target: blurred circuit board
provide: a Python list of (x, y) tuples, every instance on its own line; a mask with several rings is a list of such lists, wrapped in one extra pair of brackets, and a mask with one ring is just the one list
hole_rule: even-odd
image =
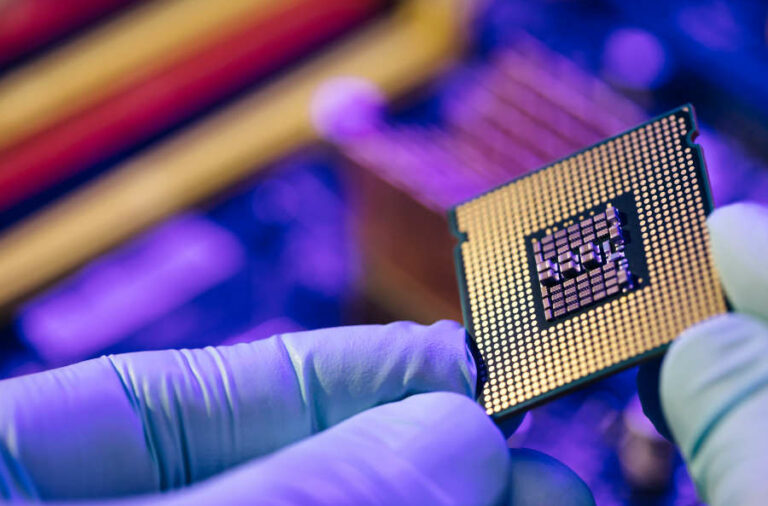
[(17, 335), (30, 351), (24, 352), (6, 339), (0, 375), (7, 376), (62, 365), (105, 353), (145, 349), (204, 346), (266, 337), (276, 333), (338, 325), (346, 321), (346, 301), (358, 271), (354, 245), (345, 220), (346, 207), (342, 187), (327, 155), (317, 152), (309, 156), (300, 154), (274, 167), (275, 175), (237, 192), (209, 210), (180, 215), (97, 260), (20, 308), (14, 321)]

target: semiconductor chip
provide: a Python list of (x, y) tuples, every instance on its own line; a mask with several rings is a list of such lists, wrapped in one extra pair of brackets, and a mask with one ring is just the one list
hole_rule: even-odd
[(662, 353), (673, 338), (692, 324), (726, 311), (726, 303), (709, 251), (706, 217), (712, 206), (701, 149), (693, 142), (696, 126), (692, 108), (688, 104), (619, 135), (492, 190), (455, 207), (449, 215), (457, 238), (456, 260), (465, 324), (480, 368), (479, 403), (495, 418), (513, 415), (584, 384)]

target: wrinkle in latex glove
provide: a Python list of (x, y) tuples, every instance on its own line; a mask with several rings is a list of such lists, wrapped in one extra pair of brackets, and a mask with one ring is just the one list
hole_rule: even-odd
[[(595, 503), (586, 485), (569, 469), (552, 458), (526, 450), (508, 452), (503, 436), (477, 403), (461, 394), (473, 394), (475, 367), (466, 351), (463, 330), (455, 323), (441, 322), (428, 328), (406, 323), (385, 326), (343, 328), (289, 335), (237, 347), (130, 354), (104, 358), (45, 373), (0, 383), (0, 394), (12, 401), (0, 415), (0, 493), (7, 498), (117, 497), (114, 505), (174, 504), (342, 504), (591, 505)], [(156, 491), (188, 483), (193, 485), (158, 494), (135, 494)], [(418, 394), (430, 390), (451, 390), (455, 392)]]
[(440, 322), (427, 328), (411, 323), (331, 329), (284, 335), (236, 346), (186, 351), (142, 352), (97, 359), (56, 370), (0, 382), (0, 491), (5, 497), (62, 499), (117, 496), (166, 490), (199, 481), (232, 466), (279, 449), (371, 407), (422, 392), (441, 390), (473, 395), (476, 371), (466, 349), (464, 329), (452, 322)]

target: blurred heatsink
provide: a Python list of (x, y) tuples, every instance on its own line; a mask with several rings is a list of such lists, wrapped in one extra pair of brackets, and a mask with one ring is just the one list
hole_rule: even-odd
[[(520, 33), (516, 43), (495, 52), (486, 62), (455, 69), (442, 84), (442, 124), (392, 124), (381, 117), (373, 119), (371, 124), (340, 135), (335, 132), (327, 134), (354, 166), (364, 169), (349, 171), (360, 194), (355, 215), (367, 265), (367, 290), (371, 298), (397, 316), (427, 321), (442, 317), (461, 317), (451, 254), (454, 244), (445, 219), (445, 211), (453, 205), (610, 136), (646, 119), (645, 112), (595, 77), (525, 33)], [(360, 96), (357, 104), (353, 97), (347, 100), (346, 112), (370, 103), (370, 96)]]

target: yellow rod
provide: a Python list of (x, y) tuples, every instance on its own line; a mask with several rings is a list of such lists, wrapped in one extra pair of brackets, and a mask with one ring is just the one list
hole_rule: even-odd
[(356, 35), (343, 41), (295, 71), (227, 108), (201, 124), (193, 126), (157, 148), (133, 158), (82, 190), (40, 212), (0, 237), (0, 307), (7, 307), (169, 215), (197, 203), (255, 172), (269, 162), (302, 144), (317, 138), (309, 117), (309, 104), (316, 89), (330, 77), (355, 76), (370, 80), (388, 95), (397, 95), (421, 83), (444, 66), (461, 46), (463, 0), (411, 0), (400, 6), (394, 13)]
[(0, 79), (0, 150), (107, 96), (140, 80), (152, 72), (199, 49), (234, 26), (257, 17), (267, 16), (275, 10), (296, 0), (229, 0), (218, 2), (207, 0), (154, 0), (138, 7), (99, 27), (57, 50), (53, 51)]

